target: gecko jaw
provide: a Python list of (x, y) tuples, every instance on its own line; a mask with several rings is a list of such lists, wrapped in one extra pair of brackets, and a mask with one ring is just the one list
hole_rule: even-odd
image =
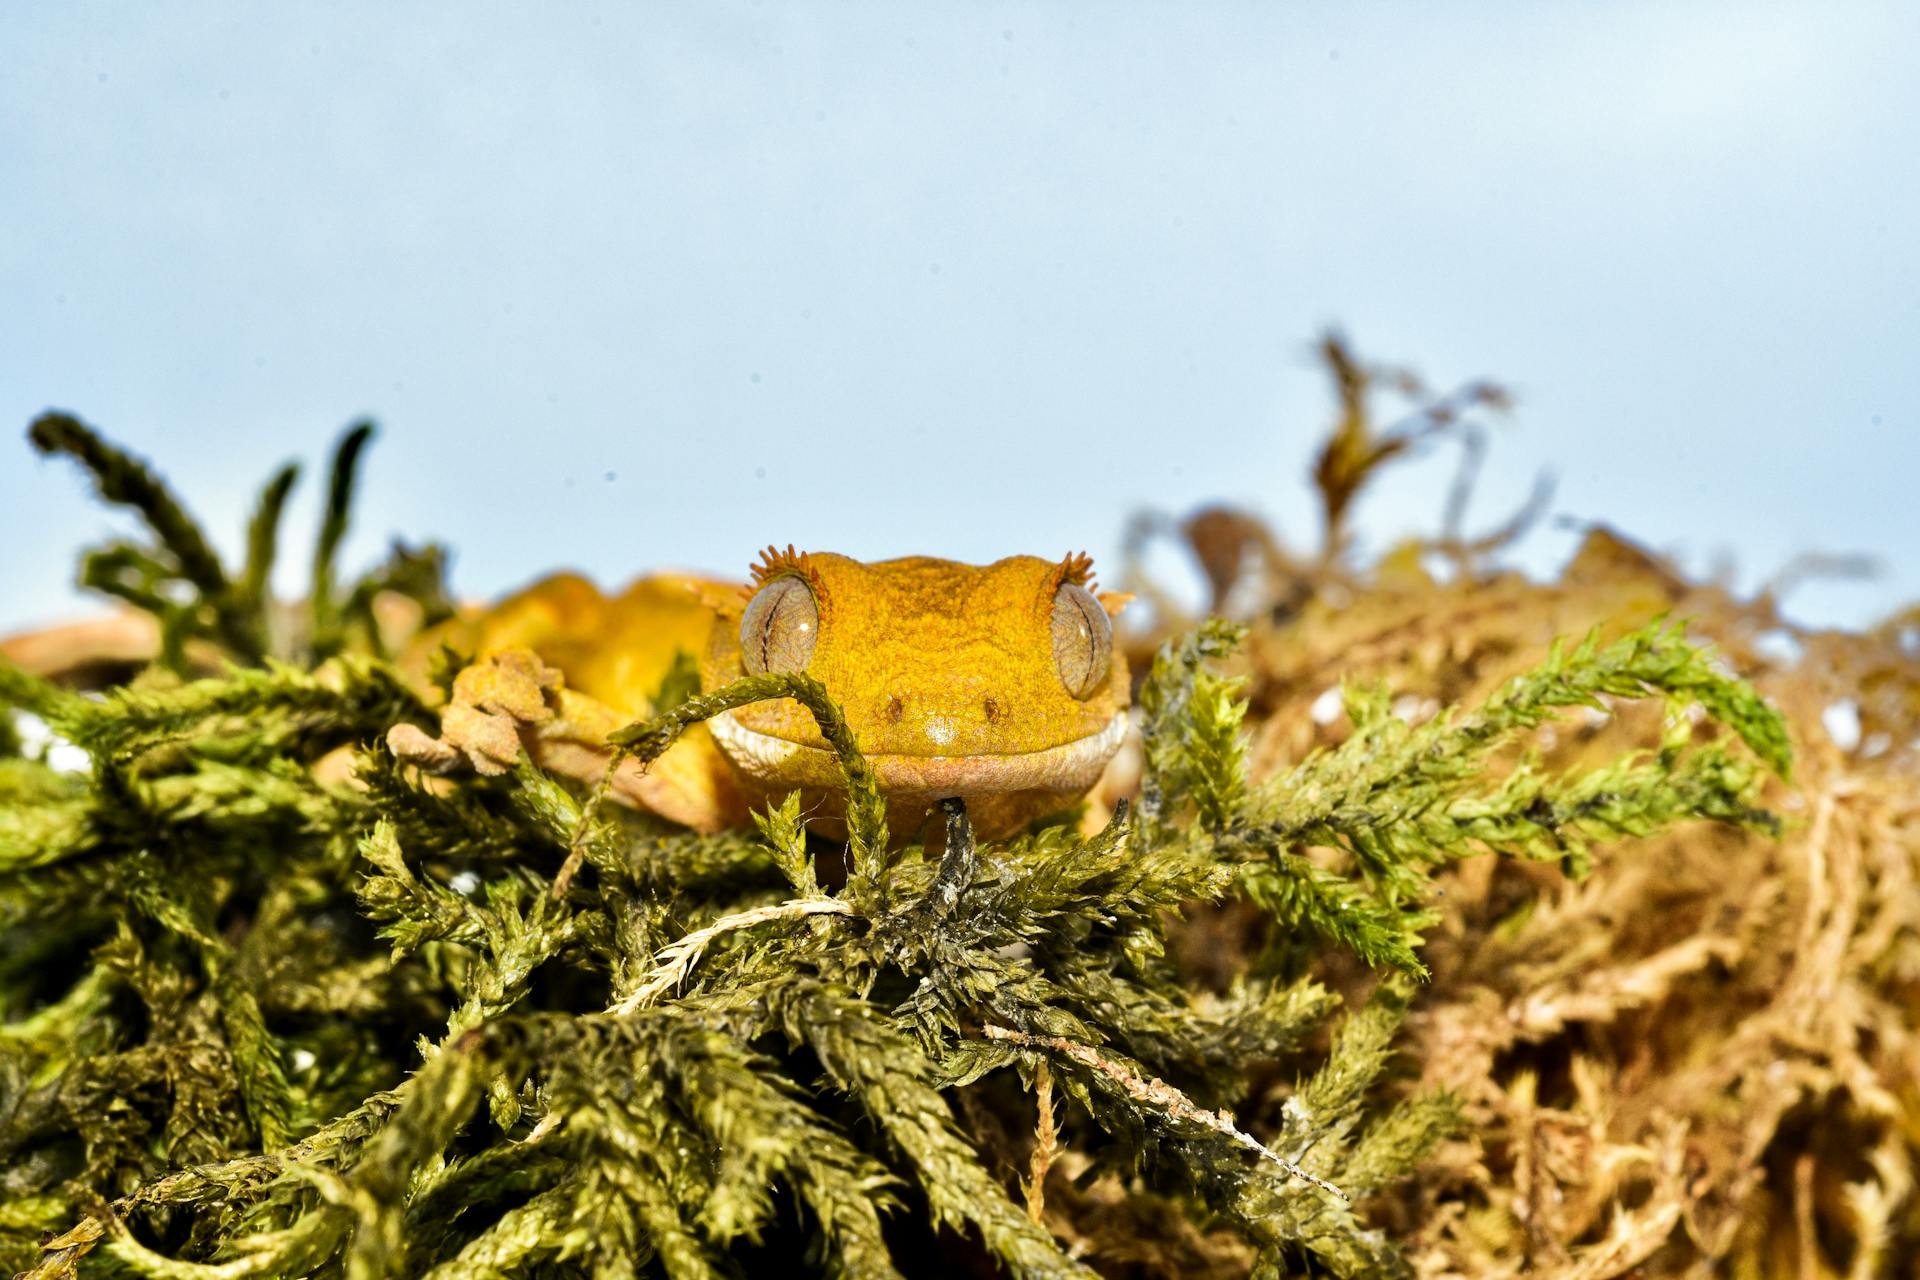
[[(1127, 711), (1118, 711), (1099, 732), (1060, 745), (1024, 753), (953, 756), (880, 754), (867, 757), (882, 792), (892, 795), (949, 796), (985, 795), (1024, 791), (1078, 792), (1091, 788), (1126, 736), (1130, 722)], [(768, 786), (844, 786), (844, 778), (833, 752), (825, 748), (796, 743), (746, 727), (728, 710), (706, 721), (714, 738), (738, 771)]]

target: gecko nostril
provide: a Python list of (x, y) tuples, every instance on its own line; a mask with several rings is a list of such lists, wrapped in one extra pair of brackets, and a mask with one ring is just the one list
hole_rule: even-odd
[(986, 698), (983, 704), (983, 710), (985, 718), (989, 723), (997, 723), (1001, 715), (1001, 708), (994, 698)]
[(902, 718), (904, 711), (904, 706), (899, 696), (891, 696), (886, 704), (885, 715), (890, 723), (898, 723)]

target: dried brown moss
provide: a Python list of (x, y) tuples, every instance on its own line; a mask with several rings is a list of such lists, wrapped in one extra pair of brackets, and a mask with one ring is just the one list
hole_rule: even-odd
[[(1422, 952), (1433, 979), (1417, 996), (1400, 1047), (1419, 1068), (1420, 1085), (1447, 1089), (1462, 1101), (1468, 1129), (1388, 1198), (1421, 1275), (1866, 1277), (1920, 1275), (1920, 1205), (1913, 1179), (1920, 1148), (1920, 610), (1859, 634), (1792, 624), (1769, 593), (1741, 600), (1721, 586), (1698, 582), (1618, 533), (1596, 526), (1558, 580), (1541, 584), (1495, 568), (1490, 558), (1525, 522), (1473, 545), (1454, 535), (1406, 544), (1371, 565), (1286, 552), (1252, 515), (1217, 508), (1187, 519), (1179, 535), (1206, 569), (1215, 596), (1252, 625), (1244, 655), (1255, 779), (1344, 740), (1352, 725), (1324, 694), (1342, 683), (1381, 682), (1397, 714), (1417, 723), (1539, 663), (1558, 636), (1617, 635), (1662, 616), (1677, 619), (1784, 713), (1795, 763), (1791, 781), (1771, 780), (1762, 803), (1788, 820), (1781, 835), (1697, 825), (1598, 853), (1585, 880), (1512, 858), (1459, 861), (1439, 877), (1438, 919)], [(1536, 741), (1540, 767), (1554, 772), (1594, 764), (1660, 739), (1664, 710), (1655, 703), (1600, 708)], [(1257, 922), (1208, 916), (1188, 946), (1210, 967), (1261, 938)], [(1371, 389), (1343, 355), (1346, 430), (1365, 435)], [(1336, 990), (1362, 977), (1333, 966)]]

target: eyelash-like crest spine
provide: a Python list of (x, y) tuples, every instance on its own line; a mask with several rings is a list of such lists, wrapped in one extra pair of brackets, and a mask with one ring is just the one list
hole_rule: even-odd
[(1055, 589), (1059, 584), (1071, 582), (1092, 593), (1098, 590), (1093, 567), (1092, 557), (1087, 553), (1081, 551), (1068, 553), (1060, 563), (1055, 576)]
[(743, 589), (743, 598), (750, 598), (756, 591), (774, 578), (785, 575), (799, 576), (818, 595), (821, 583), (819, 572), (809, 553), (798, 552), (791, 543), (783, 550), (770, 543), (760, 554), (759, 558), (750, 568), (751, 581)]

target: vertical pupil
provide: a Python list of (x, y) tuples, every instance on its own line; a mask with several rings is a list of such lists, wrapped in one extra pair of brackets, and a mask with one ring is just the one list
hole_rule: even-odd
[(1077, 596), (1070, 596), (1069, 601), (1073, 614), (1074, 633), (1071, 654), (1073, 661), (1073, 678), (1071, 682), (1076, 693), (1084, 687), (1091, 661), (1091, 636), (1086, 617)]
[(777, 617), (778, 607), (777, 603), (768, 610), (766, 624), (760, 629), (760, 665), (763, 670), (770, 670), (771, 640), (774, 624)]
[(1055, 659), (1061, 680), (1075, 698), (1084, 698), (1090, 695), (1106, 670), (1110, 634), (1102, 608), (1085, 589), (1073, 583), (1065, 583), (1056, 593), (1052, 624)]
[(789, 612), (788, 605), (791, 592), (791, 581), (784, 581), (775, 589), (767, 615), (767, 621), (762, 633), (762, 664), (764, 669), (772, 671), (773, 665), (775, 638), (778, 634), (785, 615)]

